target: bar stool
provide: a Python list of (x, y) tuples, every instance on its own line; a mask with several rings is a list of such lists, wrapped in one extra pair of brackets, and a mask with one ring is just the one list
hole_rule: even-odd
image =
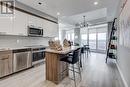
[(85, 47), (83, 47), (85, 46), (81, 47), (81, 56), (82, 54), (84, 59), (86, 56), (85, 51)]
[[(80, 79), (81, 79), (81, 75), (80, 64), (80, 60), (79, 62), (80, 58), (81, 50), (80, 48), (76, 50), (73, 52), (73, 55), (70, 55), (60, 59), (60, 61), (62, 61), (72, 65), (72, 69), (68, 69), (72, 71), (73, 71), (73, 75), (74, 79), (73, 78), (75, 86), (76, 87), (76, 82), (75, 73), (78, 73), (80, 75)], [(79, 72), (75, 71), (75, 69), (78, 69), (74, 67), (74, 64), (77, 64), (78, 62), (78, 68)], [(60, 73), (63, 74), (65, 72)], [(66, 70), (68, 70), (67, 68)]]
[(88, 57), (88, 53), (90, 53), (91, 52), (89, 46), (90, 45), (84, 45), (85, 52), (87, 52), (87, 59)]
[[(81, 69), (82, 67), (82, 53), (84, 53), (84, 50), (83, 52), (82, 47), (80, 47), (80, 56), (79, 59)], [(71, 52), (67, 55), (72, 56), (74, 55), (73, 52)]]

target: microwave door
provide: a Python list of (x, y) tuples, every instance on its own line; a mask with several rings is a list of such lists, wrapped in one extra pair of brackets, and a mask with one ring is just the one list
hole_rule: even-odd
[(29, 34), (27, 35), (32, 36), (43, 36), (43, 32), (42, 34), (43, 30), (43, 29), (30, 28), (29, 29)]

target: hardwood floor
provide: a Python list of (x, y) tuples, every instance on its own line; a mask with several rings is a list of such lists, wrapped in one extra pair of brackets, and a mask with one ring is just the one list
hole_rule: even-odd
[[(118, 71), (116, 65), (113, 61), (109, 62), (109, 60), (107, 65), (105, 62), (105, 56), (104, 54), (92, 53), (91, 54), (88, 59), (84, 59), (84, 65), (82, 73), (82, 78), (81, 83), (78, 78), (79, 78), (77, 74), (77, 83), (78, 87), (124, 87), (122, 82)], [(44, 64), (28, 70), (21, 72), (11, 76), (5, 78), (0, 80), (0, 87), (74, 87), (74, 85), (73, 81), (68, 78), (65, 78), (59, 85), (55, 85), (54, 83), (45, 80), (45, 64)], [(71, 76), (71, 73), (70, 74)]]

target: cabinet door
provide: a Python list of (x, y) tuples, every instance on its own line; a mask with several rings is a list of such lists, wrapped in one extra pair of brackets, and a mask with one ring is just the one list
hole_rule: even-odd
[(44, 37), (48, 37), (50, 34), (50, 28), (48, 27), (49, 25), (48, 21), (44, 20), (43, 21), (43, 26), (44, 32), (42, 33), (44, 33), (43, 35)]
[(0, 34), (12, 34), (13, 24), (13, 18), (11, 17), (0, 17)]
[(36, 25), (37, 23), (37, 27), (39, 27), (43, 29), (44, 24), (43, 20), (45, 19), (37, 18)]
[(52, 23), (52, 21), (50, 25), (52, 26), (50, 27), (51, 33), (51, 37), (58, 37), (59, 33), (58, 28), (58, 24)]
[(44, 31), (44, 37), (54, 37), (58, 36), (58, 32), (59, 34), (58, 29), (58, 25), (52, 22), (46, 21), (44, 21), (44, 27), (43, 25)]
[(0, 77), (2, 77), (8, 75), (12, 73), (12, 56), (10, 54), (7, 54), (0, 56)]
[(30, 15), (28, 15), (28, 26), (37, 26), (37, 17)]
[(16, 10), (15, 13), (14, 21), (14, 25), (13, 29), (14, 35), (22, 35), (27, 36), (27, 29), (28, 17), (27, 19), (28, 15), (22, 12)]

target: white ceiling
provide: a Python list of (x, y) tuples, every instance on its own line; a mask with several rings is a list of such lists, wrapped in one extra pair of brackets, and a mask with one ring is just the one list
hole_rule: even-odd
[(108, 21), (107, 20), (107, 8), (101, 8), (103, 9), (98, 9), (93, 11), (82, 13), (75, 15), (71, 16), (63, 17), (60, 18), (61, 22), (65, 22), (64, 23), (66, 22), (70, 24), (74, 24), (73, 25), (78, 23), (79, 24), (83, 22), (84, 22), (84, 20), (83, 16), (86, 16), (85, 19), (87, 22), (87, 23), (92, 24), (100, 23)]
[[(78, 22), (81, 22), (81, 19), (83, 19), (81, 15), (86, 14), (87, 14), (87, 16), (90, 22), (91, 21), (101, 19), (109, 21), (113, 19), (116, 15), (117, 8), (120, 0), (16, 0), (18, 1), (34, 8), (41, 11), (46, 13), (52, 16), (57, 17), (57, 12), (60, 12), (60, 18), (64, 18), (65, 19), (70, 17), (70, 19), (66, 19), (70, 21), (71, 21), (71, 22), (72, 24), (76, 22), (78, 19)], [(97, 1), (100, 3), (97, 5), (92, 4), (96, 1)], [(41, 5), (37, 4), (40, 2), (43, 4)], [(89, 18), (88, 16), (89, 14)], [(72, 20), (74, 21), (72, 21), (70, 20)]]

